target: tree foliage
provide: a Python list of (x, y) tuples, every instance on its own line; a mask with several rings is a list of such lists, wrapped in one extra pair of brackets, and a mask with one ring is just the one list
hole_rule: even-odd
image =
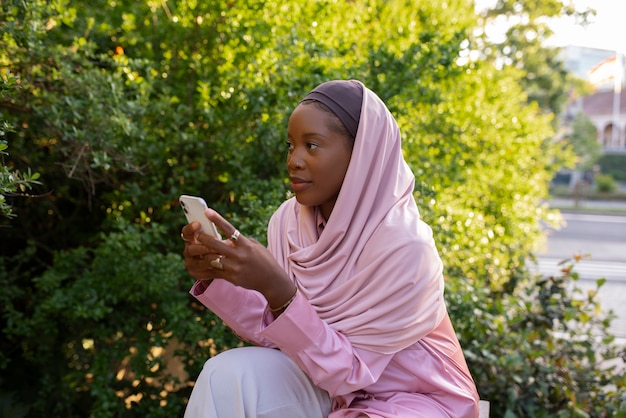
[[(182, 192), (201, 195), (245, 233), (263, 241), (268, 217), (288, 193), (283, 165), (286, 118), (304, 92), (331, 78), (358, 78), (379, 94), (395, 115), (403, 133), (406, 158), (417, 175), (416, 196), (425, 219), (432, 224), (447, 268), (451, 310), (481, 393), (492, 401), (492, 410), (532, 416), (532, 411), (569, 412), (581, 409), (596, 417), (595, 409), (617, 410), (624, 378), (596, 378), (581, 364), (591, 358), (589, 352), (573, 352), (571, 362), (563, 366), (594, 391), (586, 398), (558, 392), (553, 369), (522, 369), (501, 359), (506, 350), (520, 350), (520, 358), (535, 359), (537, 347), (517, 344), (536, 328), (542, 312), (520, 310), (515, 296), (535, 288), (525, 262), (541, 244), (541, 223), (557, 216), (540, 203), (547, 195), (548, 181), (563, 159), (560, 145), (552, 141), (551, 113), (523, 87), (528, 71), (516, 65), (499, 68), (496, 61), (463, 59), (477, 45), (471, 34), (477, 23), (470, 1), (454, 0), (446, 3), (390, 1), (178, 1), (36, 0), (28, 2), (4, 2), (1, 6), (0, 69), (19, 76), (16, 94), (0, 98), (0, 117), (16, 129), (6, 135), (15, 170), (40, 172), (42, 185), (35, 185), (37, 198), (11, 201), (18, 220), (3, 220), (0, 273), (3, 338), (0, 342), (3, 398), (28, 408), (28, 416), (180, 416), (194, 380), (207, 356), (240, 343), (221, 322), (186, 293), (192, 283), (183, 268), (179, 232), (184, 220), (176, 199)], [(481, 321), (493, 314), (513, 320), (524, 312), (529, 329)], [(531, 378), (548, 382), (550, 398), (522, 393)], [(552, 336), (560, 329), (543, 322), (537, 335)], [(554, 338), (544, 352), (558, 352), (568, 342)], [(562, 302), (555, 296), (543, 304), (556, 311)], [(615, 356), (611, 344), (597, 353)], [(589, 307), (574, 304), (585, 315)], [(607, 379), (618, 390), (605, 389)]]
[[(553, 32), (549, 24), (552, 19), (567, 16), (573, 17), (582, 25), (586, 25), (595, 12), (591, 9), (577, 10), (571, 2), (563, 2), (559, 0), (497, 0), (494, 5), (480, 12), (480, 31), (478, 31), (477, 41), (483, 56), (494, 61), (500, 66), (507, 66), (522, 69), (524, 74), (518, 80), (529, 102), (536, 102), (542, 111), (556, 115), (552, 126), (557, 127), (560, 121), (558, 117), (564, 109), (569, 92), (577, 83), (576, 78), (565, 69), (565, 64), (559, 56), (559, 48), (546, 46)], [(497, 22), (498, 26), (507, 27), (503, 36), (492, 39), (488, 38), (489, 26)]]
[[(13, 163), (7, 160), (9, 155), (8, 150), (8, 143), (4, 138), (10, 132), (14, 132), (13, 126), (5, 120), (0, 120), (0, 215), (8, 218), (12, 218), (16, 216), (11, 205), (7, 201), (7, 197), (11, 197), (22, 196), (36, 184), (41, 184), (38, 180), (40, 174), (31, 172), (29, 167), (24, 173), (13, 169)], [(15, 92), (15, 88), (18, 79), (9, 72), (4, 75), (0, 75), (0, 99), (12, 96)]]
[(577, 168), (580, 170), (586, 170), (591, 169), (593, 165), (597, 163), (602, 154), (602, 146), (597, 140), (597, 131), (594, 124), (586, 115), (579, 113), (575, 117), (572, 123), (571, 130), (569, 137), (569, 142), (572, 146), (573, 150), (577, 157)]

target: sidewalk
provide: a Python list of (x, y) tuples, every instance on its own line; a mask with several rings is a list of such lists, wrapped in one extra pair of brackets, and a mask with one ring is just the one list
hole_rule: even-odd
[(560, 198), (555, 198), (548, 201), (550, 207), (566, 211), (602, 213), (621, 214), (626, 215), (626, 201), (620, 200), (613, 201), (593, 200), (582, 199), (576, 202), (572, 199)]

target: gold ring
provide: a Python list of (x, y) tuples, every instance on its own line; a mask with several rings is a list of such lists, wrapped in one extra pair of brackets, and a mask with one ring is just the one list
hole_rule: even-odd
[(240, 232), (236, 229), (233, 233), (230, 238), (233, 242), (236, 242), (238, 239), (240, 235)]
[(223, 257), (224, 256), (220, 255), (215, 259), (210, 262), (211, 267), (212, 267), (219, 270), (223, 270), (224, 268), (223, 263), (222, 265), (221, 261)]

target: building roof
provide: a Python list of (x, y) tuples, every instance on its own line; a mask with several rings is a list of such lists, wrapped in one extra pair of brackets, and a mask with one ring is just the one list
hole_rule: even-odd
[(579, 78), (587, 80), (589, 75), (589, 70), (595, 66), (600, 62), (616, 54), (615, 50), (608, 50), (569, 45), (560, 49), (559, 56), (563, 60), (566, 69), (574, 74)]
[[(614, 90), (598, 91), (596, 93), (582, 98), (582, 109), (585, 114), (592, 115), (613, 115)], [(626, 89), (622, 89), (620, 96), (620, 108), (619, 112), (621, 115), (626, 114)]]

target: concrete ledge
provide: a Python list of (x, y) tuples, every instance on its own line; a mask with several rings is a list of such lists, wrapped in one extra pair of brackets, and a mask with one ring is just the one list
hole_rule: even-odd
[(488, 401), (483, 400), (479, 400), (479, 418), (489, 418), (490, 409), (490, 405)]

